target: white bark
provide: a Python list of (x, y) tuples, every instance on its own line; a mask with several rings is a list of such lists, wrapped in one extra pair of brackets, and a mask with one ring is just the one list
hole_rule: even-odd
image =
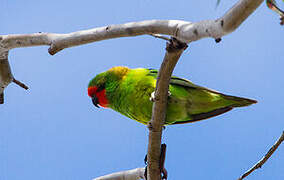
[(137, 168), (135, 169), (124, 171), (114, 173), (103, 176), (93, 179), (94, 180), (134, 180), (145, 179), (144, 175), (145, 169), (146, 168)]

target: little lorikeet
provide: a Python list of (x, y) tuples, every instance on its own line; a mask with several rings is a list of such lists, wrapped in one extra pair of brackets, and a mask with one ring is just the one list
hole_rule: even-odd
[[(141, 68), (133, 69), (125, 67), (113, 67), (107, 71), (99, 74), (91, 80), (88, 86), (88, 94), (92, 99), (93, 104), (97, 107), (102, 106), (100, 107), (110, 108), (124, 115), (141, 123), (146, 124), (151, 120), (153, 102), (150, 99), (151, 95), (155, 90), (158, 70)], [(222, 114), (236, 107), (241, 107), (250, 105), (257, 102), (257, 101), (245, 98), (226, 95), (213, 90), (202, 87), (194, 84), (188, 80), (173, 76), (172, 76), (170, 81), (169, 90), (168, 102), (165, 125), (177, 124), (193, 122), (205, 119)]]

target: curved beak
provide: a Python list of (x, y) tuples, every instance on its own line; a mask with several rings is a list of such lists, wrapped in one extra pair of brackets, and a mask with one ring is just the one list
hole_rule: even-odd
[(95, 107), (100, 108), (99, 105), (98, 107), (99, 101), (98, 99), (95, 95), (93, 98), (92, 96), (92, 101)]

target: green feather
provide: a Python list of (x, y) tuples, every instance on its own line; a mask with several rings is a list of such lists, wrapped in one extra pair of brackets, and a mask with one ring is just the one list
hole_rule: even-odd
[[(126, 67), (115, 67), (107, 71), (98, 75), (90, 82), (89, 86), (104, 86), (106, 90), (106, 95), (109, 102), (108, 108), (109, 107), (132, 119), (145, 124), (150, 121), (152, 113), (152, 108), (153, 102), (150, 101), (151, 94), (155, 89), (158, 70), (140, 68), (136, 69), (130, 69)], [(165, 124), (176, 124), (193, 122), (212, 117), (226, 112), (236, 107), (247, 106), (257, 102), (254, 100), (226, 95), (210, 89), (196, 85), (188, 80), (174, 76), (173, 75), (170, 81), (169, 90), (171, 94), (168, 98), (168, 104)]]

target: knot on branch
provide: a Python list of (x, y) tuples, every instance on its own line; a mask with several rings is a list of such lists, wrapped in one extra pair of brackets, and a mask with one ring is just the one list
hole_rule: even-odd
[(147, 126), (150, 131), (154, 130), (153, 129), (153, 126), (151, 122), (152, 121), (148, 122)]
[(166, 48), (167, 52), (172, 53), (170, 52), (175, 52), (179, 50), (183, 50), (182, 49), (184, 50), (189, 46), (185, 43), (180, 41), (174, 37), (173, 37), (168, 41), (170, 42), (167, 42)]
[(217, 43), (221, 42), (222, 39), (220, 38), (216, 38), (218, 39), (215, 39), (216, 44)]
[(162, 132), (165, 128), (165, 126), (162, 126), (161, 128), (154, 126), (152, 121), (149, 121), (147, 124), (147, 128), (150, 129), (148, 130), (152, 132), (150, 133), (157, 134), (158, 134)]
[(62, 47), (58, 47), (53, 43), (55, 42), (53, 42), (48, 49), (48, 53), (51, 55), (54, 55), (65, 48)]

